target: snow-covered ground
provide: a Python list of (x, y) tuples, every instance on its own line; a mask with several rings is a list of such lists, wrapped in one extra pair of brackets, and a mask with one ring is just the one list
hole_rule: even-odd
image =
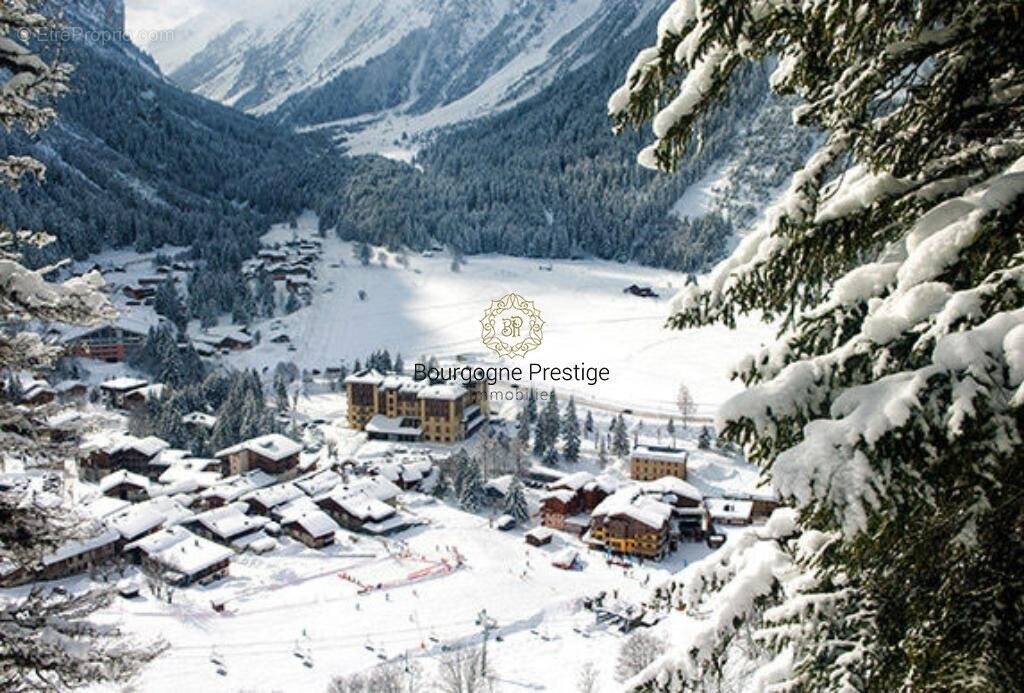
[[(514, 291), (535, 302), (545, 322), (543, 345), (529, 355), (525, 362), (550, 367), (581, 363), (610, 369), (610, 381), (594, 385), (561, 383), (558, 390), (615, 407), (673, 414), (679, 383), (687, 383), (703, 414), (709, 415), (741, 386), (728, 378), (731, 366), (770, 338), (771, 328), (757, 321), (742, 321), (735, 331), (720, 326), (678, 332), (664, 329), (672, 295), (684, 284), (685, 274), (605, 261), (548, 261), (492, 255), (471, 256), (458, 273), (450, 271), (451, 260), (444, 252), (427, 257), (411, 253), (409, 269), (401, 267), (394, 256), (389, 256), (386, 269), (376, 262), (365, 268), (353, 257), (352, 245), (327, 235), (311, 305), (291, 315), (255, 324), (264, 341), (251, 351), (234, 353), (227, 360), (236, 367), (271, 367), (280, 361), (294, 361), (300, 368), (319, 369), (364, 359), (371, 351), (384, 348), (401, 353), (409, 366), (422, 356), (461, 357), (480, 363), (498, 363), (481, 343), (479, 319), (492, 300)], [(264, 240), (269, 243), (315, 233), (316, 219), (308, 214), (300, 220), (298, 231), (276, 226)], [(661, 298), (645, 299), (622, 293), (624, 288), (633, 283), (652, 286)], [(269, 334), (288, 333), (298, 350), (288, 351), (287, 345), (270, 343)], [(359, 300), (359, 290), (366, 291), (366, 300)]]
[[(549, 547), (533, 548), (524, 543), (522, 531), (500, 532), (488, 526), (488, 519), (422, 499), (410, 510), (430, 521), (430, 526), (401, 534), (401, 544), (345, 534), (343, 543), (323, 551), (309, 550), (285, 538), (282, 548), (266, 556), (239, 555), (231, 562), (231, 577), (212, 586), (174, 591), (172, 604), (161, 603), (144, 590), (141, 599), (116, 601), (103, 618), (123, 622), (138, 638), (163, 638), (171, 649), (145, 670), (138, 681), (139, 690), (323, 690), (332, 676), (364, 670), (384, 660), (414, 659), (431, 678), (444, 648), (479, 643), (481, 631), (475, 620), (482, 608), (496, 620), (501, 641), (490, 639), (488, 654), (502, 691), (528, 688), (558, 691), (573, 690), (580, 665), (593, 660), (608, 687), (612, 684), (612, 668), (622, 637), (616, 630), (596, 625), (594, 614), (581, 608), (580, 599), (604, 591), (636, 604), (646, 595), (647, 579), (654, 584), (707, 552), (704, 544), (686, 544), (666, 562), (627, 569), (606, 564), (601, 554), (584, 552), (582, 570), (566, 571), (551, 566), (551, 556), (570, 541), (560, 534)], [(466, 563), (453, 572), (363, 595), (356, 584), (339, 576), (343, 572), (364, 583), (399, 581), (443, 558), (453, 558), (449, 546), (456, 549)], [(224, 614), (211, 609), (212, 601), (227, 601)], [(225, 674), (219, 674), (211, 656), (221, 660)], [(406, 546), (411, 555), (397, 556)]]

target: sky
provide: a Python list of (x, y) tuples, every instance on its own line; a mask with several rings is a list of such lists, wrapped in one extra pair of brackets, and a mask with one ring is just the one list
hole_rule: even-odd
[(134, 35), (143, 35), (170, 29), (181, 24), (214, 4), (217, 0), (126, 0), (126, 21), (128, 33)]

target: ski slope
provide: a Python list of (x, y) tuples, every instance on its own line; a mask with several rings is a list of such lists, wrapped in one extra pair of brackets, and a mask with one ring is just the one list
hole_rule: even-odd
[[(231, 563), (231, 578), (209, 586), (174, 591), (172, 604), (160, 603), (144, 589), (142, 599), (118, 599), (103, 615), (104, 620), (119, 623), (140, 639), (164, 638), (170, 649), (143, 671), (136, 684), (139, 691), (217, 690), (324, 690), (333, 676), (367, 670), (382, 661), (414, 661), (424, 673), (420, 685), (435, 677), (438, 659), (446, 649), (481, 643), (477, 614), (484, 608), (498, 627), (489, 643), (488, 656), (498, 681), (497, 690), (542, 689), (555, 691), (574, 690), (580, 665), (592, 660), (600, 671), (603, 686), (611, 687), (614, 661), (623, 637), (616, 629), (596, 625), (594, 615), (581, 607), (580, 599), (603, 590), (636, 604), (646, 596), (648, 587), (708, 552), (704, 544), (685, 544), (665, 562), (627, 569), (606, 563), (598, 553), (583, 552), (583, 569), (566, 572), (551, 565), (551, 558), (571, 540), (560, 534), (550, 546), (535, 548), (524, 543), (521, 530), (504, 533), (488, 527), (487, 519), (432, 502), (409, 509), (432, 522), (430, 526), (400, 535), (410, 551), (432, 559), (451, 555), (449, 546), (457, 549), (465, 564), (448, 574), (365, 594), (339, 573), (348, 573), (365, 582), (400, 580), (423, 566), (420, 560), (390, 554), (378, 540), (345, 534), (342, 544), (323, 551), (309, 550), (284, 538), (285, 547), (266, 556), (237, 555)], [(227, 600), (223, 614), (212, 610), (213, 601)], [(405, 547), (390, 542), (396, 555)]]

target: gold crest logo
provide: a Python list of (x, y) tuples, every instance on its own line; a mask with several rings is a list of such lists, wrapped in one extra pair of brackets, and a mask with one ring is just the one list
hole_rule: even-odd
[(493, 300), (481, 319), (483, 344), (500, 356), (521, 357), (541, 344), (543, 337), (542, 331), (544, 323), (534, 303), (515, 293), (511, 293), (501, 298)]

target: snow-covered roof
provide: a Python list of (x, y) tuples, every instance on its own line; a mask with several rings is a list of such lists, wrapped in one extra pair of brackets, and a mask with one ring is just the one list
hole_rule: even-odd
[(183, 458), (185, 459), (174, 460), (167, 469), (162, 472), (159, 478), (160, 483), (173, 484), (189, 480), (194, 481), (198, 488), (208, 488), (215, 485), (221, 479), (220, 464), (217, 460), (202, 458)]
[(364, 428), (367, 432), (385, 434), (419, 436), (422, 432), (422, 428), (415, 424), (418, 420), (413, 417), (389, 417), (382, 414), (376, 414), (367, 423)]
[(260, 530), (269, 521), (265, 517), (245, 515), (244, 504), (235, 503), (224, 507), (218, 508), (196, 515), (193, 520), (201, 524), (212, 533), (224, 540), (232, 540), (239, 536)]
[(580, 471), (566, 475), (550, 485), (552, 489), (558, 489), (562, 488), (574, 490), (579, 490), (583, 488), (589, 483), (594, 481), (594, 475), (585, 471)]
[(281, 434), (273, 433), (244, 441), (214, 454), (219, 459), (246, 450), (270, 460), (278, 461), (299, 453), (302, 449), (302, 445)]
[(348, 492), (342, 489), (335, 489), (328, 498), (347, 513), (363, 522), (370, 521), (381, 521), (395, 514), (394, 508), (362, 491)]
[(88, 539), (71, 541), (67, 542), (54, 551), (42, 557), (42, 565), (51, 565), (114, 543), (119, 540), (120, 534), (112, 529), (107, 529), (97, 535)]
[(101, 478), (99, 482), (99, 488), (102, 493), (106, 493), (109, 491), (122, 484), (126, 484), (136, 486), (144, 489), (148, 492), (150, 488), (151, 484), (147, 478), (135, 473), (125, 470), (118, 470)]
[(219, 498), (226, 502), (234, 501), (246, 493), (276, 483), (276, 478), (260, 470), (252, 470), (244, 474), (228, 477), (199, 494), (204, 498)]
[(592, 512), (592, 517), (611, 516), (625, 516), (654, 529), (661, 529), (671, 516), (673, 510), (669, 505), (651, 497), (642, 495), (638, 487), (630, 487), (621, 490), (605, 498)]
[(253, 340), (252, 336), (236, 328), (226, 327), (211, 327), (203, 333), (198, 335), (193, 338), (193, 342), (199, 342), (214, 346), (218, 346), (226, 342), (232, 341), (244, 344), (250, 344)]
[(634, 448), (631, 454), (631, 459), (639, 458), (667, 462), (685, 462), (690, 454), (686, 450), (662, 446), (651, 446), (639, 445)]
[(295, 480), (294, 484), (309, 496), (319, 496), (329, 491), (342, 482), (342, 477), (334, 471), (328, 470), (324, 470), (303, 478)]
[(124, 393), (149, 385), (148, 381), (131, 377), (123, 376), (106, 381), (100, 384), (100, 388), (109, 392), (117, 392)]
[(621, 488), (626, 483), (622, 479), (607, 473), (601, 473), (585, 485), (584, 489), (589, 491), (599, 489), (608, 494), (613, 493)]
[(116, 438), (109, 443), (106, 447), (106, 451), (110, 454), (114, 454), (126, 451), (135, 451), (147, 457), (152, 457), (160, 453), (164, 450), (170, 447), (169, 443), (155, 436), (148, 436), (144, 438), (139, 438), (129, 435), (124, 435)]
[(276, 507), (271, 510), (271, 515), (275, 518), (279, 520), (290, 515), (299, 514), (307, 511), (321, 509), (313, 500), (307, 496), (301, 496)]
[(539, 498), (542, 502), (553, 499), (553, 500), (557, 500), (564, 504), (571, 502), (576, 496), (576, 491), (568, 489), (555, 489), (545, 493)]
[(288, 525), (295, 524), (307, 533), (314, 537), (319, 537), (333, 534), (336, 530), (340, 529), (337, 523), (326, 513), (321, 510), (318, 509), (301, 511), (282, 517), (282, 525)]
[(215, 416), (201, 412), (190, 412), (182, 417), (182, 422), (187, 425), (198, 425), (207, 428), (212, 428), (216, 425), (217, 419)]
[(85, 383), (79, 380), (69, 380), (59, 383), (56, 387), (57, 392), (62, 393), (66, 393), (78, 388), (83, 388), (87, 387)]
[(666, 494), (670, 494), (699, 502), (703, 499), (703, 494), (693, 485), (679, 478), (670, 476), (666, 476), (654, 481), (644, 483), (643, 486), (646, 492)]
[(420, 390), (417, 395), (419, 399), (448, 400), (455, 400), (460, 398), (466, 394), (467, 390), (461, 385), (450, 383), (439, 384), (431, 385)]
[(56, 391), (45, 382), (37, 382), (32, 385), (23, 391), (22, 398), (23, 401), (29, 401), (43, 394), (56, 394)]
[(230, 558), (233, 554), (232, 550), (194, 534), (181, 527), (170, 527), (127, 545), (127, 548), (139, 548), (152, 559), (166, 568), (185, 576), (192, 576), (214, 565)]
[(753, 508), (753, 501), (716, 498), (705, 499), (705, 504), (712, 519), (733, 520), (750, 520)]
[(304, 492), (294, 484), (290, 483), (282, 483), (269, 486), (253, 491), (242, 496), (242, 501), (254, 501), (269, 509), (283, 504), (300, 497), (305, 497)]
[(385, 376), (375, 369), (370, 369), (349, 375), (344, 382), (347, 384), (364, 384), (379, 385), (383, 383)]
[(553, 530), (547, 527), (541, 526), (532, 529), (525, 534), (525, 536), (533, 538), (540, 541), (546, 541), (551, 539), (554, 535)]
[(87, 500), (80, 506), (85, 514), (89, 517), (99, 520), (111, 516), (124, 509), (133, 506), (129, 501), (119, 499), (103, 495), (98, 495)]
[(421, 481), (431, 468), (431, 463), (427, 460), (425, 466), (423, 462), (383, 462), (374, 464), (370, 469), (373, 472), (380, 475), (393, 482), (414, 483)]
[(161, 383), (158, 383), (136, 388), (127, 393), (126, 398), (130, 399), (141, 398), (147, 401), (159, 399), (163, 396), (166, 386)]
[(367, 522), (362, 525), (362, 529), (367, 532), (374, 534), (385, 534), (403, 529), (418, 522), (405, 515), (397, 513), (383, 520)]
[(508, 474), (489, 479), (484, 485), (484, 489), (492, 489), (504, 496), (508, 494), (509, 488), (514, 477), (512, 474)]
[(150, 329), (160, 324), (161, 318), (152, 310), (132, 310), (128, 307), (121, 307), (116, 319), (97, 325), (71, 326), (60, 328), (62, 341), (70, 342), (107, 328), (114, 328), (141, 336), (146, 335)]
[(570, 567), (574, 565), (579, 556), (578, 551), (570, 547), (567, 547), (560, 550), (553, 555), (552, 554), (551, 563), (556, 566), (563, 567)]
[(105, 522), (108, 527), (118, 532), (123, 539), (132, 540), (162, 525), (165, 521), (165, 516), (157, 507), (146, 504), (129, 507), (107, 518)]
[(331, 493), (354, 493), (361, 492), (379, 501), (386, 502), (395, 498), (403, 492), (398, 486), (382, 476), (360, 478), (352, 482), (335, 488)]

